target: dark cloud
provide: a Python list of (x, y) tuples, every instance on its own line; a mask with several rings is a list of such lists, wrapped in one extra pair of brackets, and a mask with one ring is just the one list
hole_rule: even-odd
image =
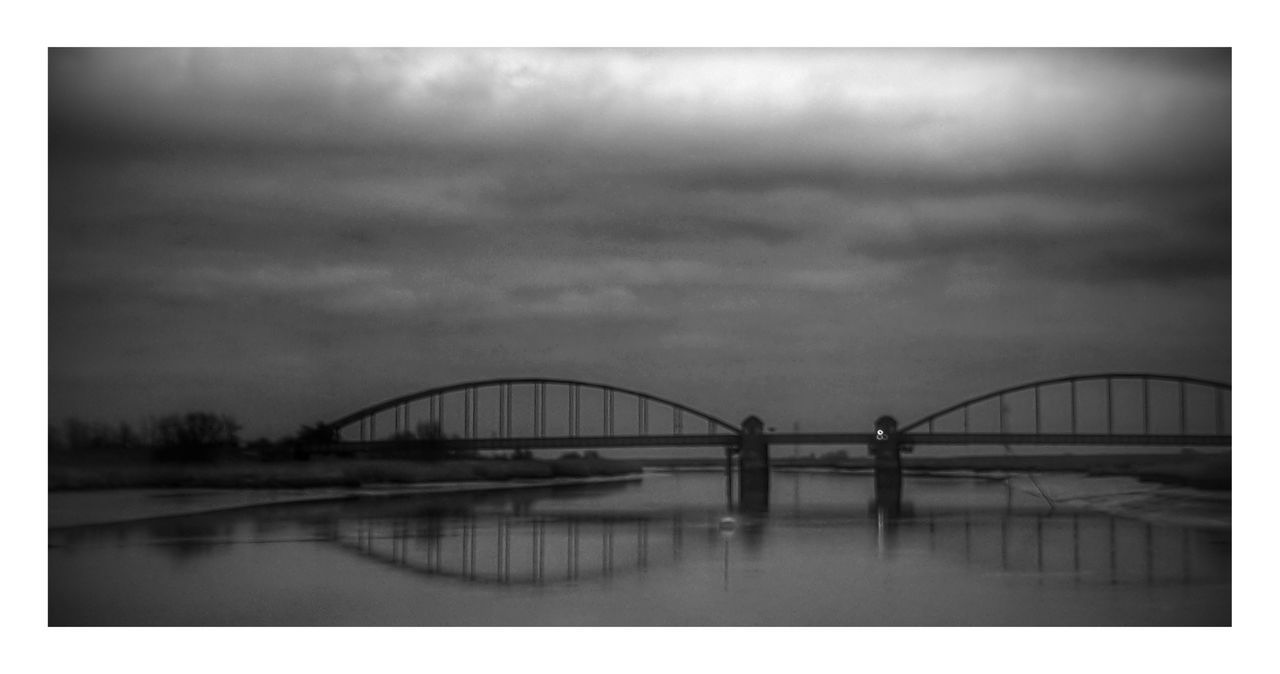
[(1037, 222), (1033, 216), (1023, 219), (994, 218), (976, 221), (913, 222), (887, 232), (878, 238), (866, 237), (847, 245), (850, 254), (900, 263), (949, 266), (965, 264), (996, 268), (1021, 277), (1040, 276), (1065, 281), (1107, 282), (1124, 281), (1159, 283), (1205, 279), (1229, 279), (1231, 270), (1230, 205), (1221, 197), (1197, 199), (1196, 207), (1179, 210), (1166, 205), (1136, 217), (1100, 220), (1086, 216), (1074, 222), (1068, 216), (1055, 222)]
[[(582, 223), (572, 226), (573, 231), (580, 237), (616, 240), (642, 244), (696, 242), (727, 242), (747, 241), (768, 245), (782, 245), (803, 237), (803, 232), (791, 228), (770, 223), (708, 218), (696, 219), (644, 221), (629, 221), (598, 223)], [(643, 214), (638, 214), (634, 217), (643, 218)]]
[[(767, 403), (810, 424), (842, 425), (850, 413), (811, 391), (845, 391), (857, 381), (891, 389), (894, 376), (921, 367), (1017, 380), (1063, 368), (1160, 368), (1229, 379), (1231, 54), (1224, 50), (54, 50), (49, 51), (50, 414), (110, 418), (168, 411), (163, 405), (222, 407), (243, 416), (252, 433), (288, 432), (299, 423), (432, 383), (509, 374), (576, 376), (690, 397), (730, 416)], [(917, 396), (972, 392), (954, 377), (929, 388), (922, 380), (906, 387)]]
[(923, 164), (912, 168), (853, 164), (767, 165), (725, 165), (673, 171), (662, 175), (669, 187), (677, 191), (747, 193), (765, 193), (791, 190), (829, 192), (872, 199), (963, 198), (993, 193), (1068, 196), (1084, 199), (1131, 197), (1157, 199), (1185, 195), (1186, 190), (1219, 191), (1230, 185), (1229, 146), (1216, 156), (1176, 161), (1154, 161), (1149, 165), (1086, 167), (1057, 164), (1048, 159), (1037, 165), (984, 168), (963, 165), (949, 166)]

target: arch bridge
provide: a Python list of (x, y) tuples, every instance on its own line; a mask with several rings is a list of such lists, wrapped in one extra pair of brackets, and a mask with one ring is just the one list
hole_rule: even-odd
[(570, 379), (526, 378), (480, 380), (427, 389), (378, 402), (322, 426), (328, 440), (353, 446), (424, 439), (452, 449), (553, 449), (628, 447), (741, 447), (744, 436), (753, 435), (767, 444), (868, 445), (891, 438), (906, 450), (915, 445), (997, 445), (1230, 446), (1230, 384), (1200, 378), (1143, 372), (1108, 372), (1038, 380), (1000, 389), (960, 401), (900, 426), (889, 416), (869, 431), (851, 432), (765, 433), (762, 421), (751, 416), (741, 427), (723, 418), (664, 397), (622, 387)]
[(742, 429), (722, 418), (663, 397), (627, 388), (577, 380), (542, 378), (514, 378), (473, 381), (426, 389), (370, 405), (323, 426), (332, 441), (365, 444), (393, 441), (432, 441), (438, 445), (456, 449), (542, 449), (683, 446), (722, 446), (735, 443)]
[(1230, 384), (1205, 379), (1167, 374), (1132, 372), (1110, 372), (1045, 379), (1007, 387), (961, 401), (905, 424), (895, 431), (902, 441), (913, 444), (990, 445), (1084, 445), (1221, 446), (1230, 444)]

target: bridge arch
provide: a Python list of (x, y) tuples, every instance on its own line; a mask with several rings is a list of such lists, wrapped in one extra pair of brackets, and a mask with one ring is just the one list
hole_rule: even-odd
[(1111, 434), (1117, 417), (1115, 386), (1117, 382), (1137, 383), (1140, 393), (1138, 404), (1130, 404), (1131, 411), (1140, 410), (1144, 435), (1151, 433), (1152, 409), (1152, 383), (1163, 385), (1177, 384), (1177, 415), (1180, 436), (1188, 436), (1188, 391), (1208, 391), (1212, 396), (1213, 432), (1193, 433), (1189, 435), (1227, 435), (1228, 406), (1224, 404), (1231, 391), (1231, 384), (1202, 378), (1146, 372), (1105, 372), (1037, 380), (1004, 388), (973, 397), (921, 417), (899, 428), (899, 433), (932, 434), (937, 422), (955, 415), (961, 416), (964, 433), (970, 433), (970, 411), (995, 401), (1000, 432), (1004, 432), (1007, 420), (1005, 402), (1009, 397), (1029, 393), (1032, 399), (1035, 433), (1042, 433), (1042, 390), (1068, 388), (1067, 407), (1056, 411), (1068, 419), (1071, 434), (1080, 433), (1078, 385), (1102, 383), (1102, 406), (1105, 411), (1106, 432)]
[[(425, 389), (387, 399), (352, 412), (324, 425), (340, 441), (343, 430), (358, 425), (361, 440), (377, 439), (376, 421), (379, 415), (392, 414), (395, 433), (407, 432), (411, 427), (410, 405), (425, 403), (427, 409), (413, 420), (435, 424), (443, 433), (466, 439), (480, 438), (485, 430), (490, 431), (490, 437), (518, 439), (547, 437), (560, 430), (570, 437), (593, 431), (607, 437), (626, 434), (617, 426), (629, 425), (632, 418), (622, 407), (626, 404), (634, 405), (634, 435), (646, 435), (658, 420), (650, 408), (668, 409), (672, 435), (697, 432), (703, 422), (707, 434), (740, 434), (740, 428), (720, 417), (672, 400), (633, 389), (573, 379), (527, 377), (478, 380)], [(490, 393), (489, 405), (481, 405), (482, 392)], [(446, 422), (449, 411), (455, 419), (452, 427)], [(525, 400), (517, 400), (516, 391), (523, 391)], [(586, 418), (588, 409), (593, 419)]]

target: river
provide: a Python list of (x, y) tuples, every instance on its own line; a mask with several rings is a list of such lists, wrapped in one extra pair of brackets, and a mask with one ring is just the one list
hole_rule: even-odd
[(55, 528), (49, 530), (49, 624), (58, 625), (1000, 625), (1231, 625), (1231, 529), (1194, 519), (1136, 518), (1070, 502), (1055, 503), (1015, 482), (968, 477), (907, 477), (896, 515), (877, 509), (869, 476), (815, 472), (773, 473), (768, 511), (749, 514), (729, 509), (723, 477), (713, 472), (649, 472), (642, 482), (292, 503), (110, 524)]

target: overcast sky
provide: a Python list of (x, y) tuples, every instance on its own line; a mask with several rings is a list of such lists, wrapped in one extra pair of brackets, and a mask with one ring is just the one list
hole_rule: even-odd
[(862, 431), (882, 412), (911, 418), (986, 390), (1042, 377), (1109, 370), (1145, 370), (1231, 380), (1231, 52), (1193, 50), (757, 51), (638, 51), (52, 50), (49, 56), (49, 417), (138, 421), (147, 415), (202, 408), (234, 415), (248, 436), (278, 436), (397, 394), (472, 379), (508, 376), (575, 377), (649, 391), (736, 421), (753, 412), (778, 427)]

